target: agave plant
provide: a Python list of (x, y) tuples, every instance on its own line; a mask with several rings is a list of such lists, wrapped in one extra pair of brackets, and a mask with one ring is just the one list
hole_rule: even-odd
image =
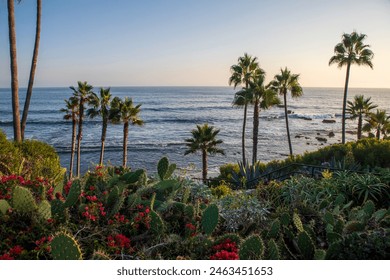
[(232, 183), (238, 188), (243, 188), (247, 189), (254, 188), (259, 182), (261, 178), (260, 178), (262, 174), (259, 165), (255, 164), (256, 165), (250, 165), (247, 161), (245, 165), (243, 162), (238, 162), (239, 169), (238, 173), (234, 171), (233, 170), (232, 177)]

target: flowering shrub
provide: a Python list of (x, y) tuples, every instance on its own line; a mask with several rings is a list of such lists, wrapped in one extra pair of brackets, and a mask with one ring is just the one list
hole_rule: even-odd
[(109, 249), (117, 254), (128, 252), (131, 252), (130, 241), (131, 240), (124, 235), (120, 234), (113, 235), (115, 236), (109, 235), (107, 238), (107, 245)]
[(214, 254), (210, 256), (210, 260), (237, 260), (239, 259), (238, 250), (236, 243), (236, 242), (231, 241), (230, 239), (226, 239), (221, 243), (212, 247)]

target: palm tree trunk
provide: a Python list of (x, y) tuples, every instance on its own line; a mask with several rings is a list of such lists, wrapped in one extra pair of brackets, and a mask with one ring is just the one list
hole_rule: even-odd
[(127, 164), (127, 139), (128, 137), (129, 123), (127, 122), (124, 123), (123, 134), (124, 134), (123, 141), (123, 162), (122, 166), (125, 168)]
[(358, 127), (357, 136), (357, 140), (360, 140), (362, 135), (362, 114), (360, 114), (358, 118)]
[(70, 178), (74, 177), (73, 176), (74, 157), (74, 156), (76, 140), (76, 128), (77, 122), (75, 118), (73, 118), (72, 123), (72, 136), (71, 153), (70, 165), (69, 174)]
[(103, 165), (103, 159), (104, 155), (105, 143), (107, 128), (107, 120), (103, 119), (102, 131), (101, 142), (101, 147), (100, 156), (99, 165)]
[[(80, 177), (80, 170), (81, 152), (81, 146), (82, 136), (83, 122), (84, 108), (83, 101), (82, 99), (80, 100), (79, 113), (79, 122), (77, 140), (77, 168), (76, 166), (77, 172), (77, 177)], [(79, 97), (81, 98), (83, 97)]]
[(256, 165), (255, 164), (257, 161), (257, 157), (258, 139), (259, 121), (259, 100), (256, 99), (254, 106), (253, 125), (253, 148), (252, 161), (252, 165)]
[(35, 41), (32, 61), (28, 85), (25, 102), (23, 112), (21, 124), (21, 136), (24, 141), (24, 135), (29, 107), (32, 94), (34, 80), (37, 62), (39, 46), (40, 39), (41, 19), (41, 0), (37, 0), (37, 17), (36, 26)]
[(22, 141), (21, 133), (20, 120), (19, 101), (18, 88), (18, 72), (17, 61), (16, 38), (15, 16), (14, 11), (14, 0), (7, 0), (8, 16), (9, 37), (10, 53), (10, 59), (11, 77), (12, 99), (13, 122), (14, 136), (14, 141), (18, 142)]
[(376, 138), (377, 140), (381, 140), (380, 139), (381, 130), (379, 126), (377, 127)]
[(242, 154), (243, 162), (244, 166), (246, 166), (246, 162), (245, 149), (245, 133), (246, 127), (247, 111), (247, 103), (245, 103), (244, 108), (244, 118), (243, 122), (242, 139)]
[(208, 167), (207, 162), (207, 154), (206, 150), (202, 149), (202, 173), (203, 183), (206, 184), (207, 184), (207, 171)]
[(290, 134), (289, 127), (288, 117), (287, 102), (287, 94), (286, 92), (282, 95), (284, 95), (284, 103), (285, 115), (286, 127), (288, 140), (290, 155), (291, 157), (293, 154), (293, 152), (292, 147)]
[(350, 70), (351, 63), (348, 63), (346, 72), (346, 76), (344, 92), (343, 104), (342, 119), (342, 144), (345, 144), (345, 131), (346, 113), (347, 96), (349, 80)]

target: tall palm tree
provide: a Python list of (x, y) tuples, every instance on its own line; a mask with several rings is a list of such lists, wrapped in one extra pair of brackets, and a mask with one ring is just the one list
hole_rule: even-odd
[(202, 174), (203, 182), (206, 183), (207, 179), (207, 171), (208, 167), (207, 154), (220, 154), (224, 155), (224, 151), (216, 146), (218, 146), (224, 142), (215, 138), (220, 131), (220, 130), (216, 129), (212, 126), (210, 126), (206, 123), (201, 126), (197, 124), (197, 128), (192, 130), (192, 138), (185, 139), (186, 145), (189, 149), (185, 151), (185, 155), (192, 153), (196, 153), (197, 151), (201, 151), (202, 155)]
[(8, 18), (9, 35), (10, 57), (11, 79), (12, 101), (13, 123), (14, 137), (14, 141), (18, 142), (22, 141), (20, 121), (19, 100), (18, 74), (17, 60), (16, 37), (15, 17), (14, 0), (7, 0)]
[(368, 117), (372, 109), (376, 108), (377, 106), (378, 105), (373, 105), (371, 101), (370, 103), (371, 97), (365, 99), (363, 95), (356, 95), (353, 102), (348, 100), (348, 104), (347, 113), (351, 115), (350, 119), (354, 119), (358, 118), (357, 140), (361, 139), (362, 133), (363, 120), (363, 116)]
[(65, 100), (66, 106), (59, 111), (63, 112), (65, 114), (64, 117), (65, 120), (71, 120), (72, 122), (72, 136), (71, 151), (71, 155), (69, 171), (69, 177), (72, 178), (73, 176), (74, 157), (76, 140), (76, 132), (78, 119), (79, 101), (74, 95), (67, 100)]
[(372, 130), (376, 131), (375, 132), (375, 138), (379, 140), (380, 140), (381, 136), (381, 134), (383, 134), (383, 138), (386, 138), (388, 133), (390, 129), (390, 115), (386, 115), (386, 110), (379, 110), (377, 109), (376, 113), (371, 113), (367, 119), (366, 118), (367, 123), (364, 125), (363, 130), (369, 132)]
[(229, 79), (229, 85), (233, 85), (235, 89), (239, 85), (243, 85), (243, 90), (239, 91), (234, 98), (233, 105), (244, 106), (244, 114), (242, 134), (242, 150), (243, 164), (246, 164), (245, 147), (245, 135), (247, 112), (247, 108), (249, 101), (245, 92), (248, 88), (251, 81), (253, 81), (255, 75), (261, 73), (258, 71), (259, 65), (256, 57), (253, 57), (245, 53), (243, 57), (238, 57), (238, 63), (230, 67), (231, 75)]
[(272, 89), (266, 87), (264, 83), (265, 81), (265, 72), (262, 70), (263, 74), (257, 75), (253, 82), (250, 82), (251, 102), (254, 106), (253, 123), (253, 142), (252, 163), (253, 166), (257, 161), (258, 134), (259, 132), (259, 116), (261, 109), (266, 110), (273, 106), (281, 103), (278, 97), (276, 92)]
[(132, 99), (127, 97), (123, 100), (118, 97), (116, 97), (112, 100), (110, 113), (110, 117), (113, 123), (118, 123), (122, 122), (124, 126), (123, 127), (123, 162), (122, 164), (125, 168), (127, 164), (127, 145), (128, 137), (129, 125), (135, 125), (142, 126), (144, 123), (142, 119), (139, 116), (141, 104), (134, 106)]
[(93, 118), (97, 116), (101, 116), (102, 120), (101, 146), (99, 165), (103, 165), (103, 161), (106, 135), (109, 118), (109, 111), (111, 103), (111, 98), (112, 96), (110, 92), (110, 88), (105, 89), (101, 87), (100, 92), (100, 98), (94, 93), (92, 93), (89, 101), (89, 105), (93, 107), (87, 110), (87, 116)]
[(353, 32), (350, 34), (344, 33), (342, 36), (342, 42), (336, 45), (334, 49), (334, 53), (335, 55), (331, 57), (329, 61), (329, 65), (337, 64), (338, 68), (342, 68), (343, 66), (347, 66), (345, 83), (344, 92), (343, 104), (342, 117), (342, 143), (345, 144), (345, 122), (347, 99), (348, 86), (350, 73), (350, 68), (353, 63), (359, 66), (369, 66), (372, 70), (373, 66), (372, 61), (374, 54), (369, 48), (370, 46), (363, 43), (364, 39), (366, 38), (366, 34), (358, 34), (357, 32)]
[(299, 77), (299, 74), (292, 74), (290, 70), (289, 71), (286, 66), (285, 69), (281, 69), (281, 73), (274, 76), (274, 80), (270, 82), (269, 88), (270, 88), (276, 91), (281, 95), (283, 95), (286, 126), (288, 140), (290, 155), (293, 155), (293, 151), (291, 141), (288, 118), (287, 101), (287, 95), (290, 91), (292, 98), (298, 98), (303, 95), (303, 91), (301, 86), (298, 81)]
[(36, 25), (35, 40), (32, 60), (28, 85), (26, 96), (21, 123), (21, 135), (22, 139), (24, 139), (24, 135), (27, 119), (30, 102), (32, 94), (34, 80), (38, 56), (40, 38), (41, 22), (41, 0), (37, 0), (37, 10)]
[(69, 88), (73, 90), (75, 98), (77, 98), (79, 103), (78, 116), (78, 124), (77, 145), (77, 163), (76, 167), (77, 173), (77, 177), (81, 176), (80, 175), (80, 167), (81, 149), (81, 145), (83, 129), (83, 124), (85, 105), (89, 100), (91, 97), (93, 86), (88, 84), (85, 80), (85, 82), (78, 81), (78, 88), (71, 87)]

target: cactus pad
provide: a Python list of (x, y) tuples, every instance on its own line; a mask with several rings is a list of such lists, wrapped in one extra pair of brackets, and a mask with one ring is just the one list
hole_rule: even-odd
[(169, 161), (167, 157), (164, 157), (159, 160), (157, 167), (158, 174), (161, 180), (164, 180), (165, 177), (169, 167)]
[(14, 189), (13, 194), (13, 208), (17, 211), (24, 214), (31, 213), (37, 209), (37, 204), (36, 206), (35, 200), (30, 190), (24, 187), (18, 186), (17, 185)]
[(302, 256), (305, 260), (309, 260), (313, 259), (315, 247), (312, 240), (309, 235), (306, 231), (303, 231), (299, 233), (297, 239), (297, 244)]
[(279, 260), (280, 258), (280, 254), (278, 246), (275, 241), (274, 239), (270, 239), (268, 242), (267, 246), (268, 250), (268, 259), (271, 260)]
[(0, 213), (4, 215), (7, 213), (7, 212), (11, 207), (7, 201), (3, 199), (1, 199), (0, 202)]
[(72, 183), (72, 184), (68, 194), (66, 198), (66, 200), (64, 204), (64, 207), (67, 208), (74, 206), (78, 200), (81, 193), (81, 186), (80, 181), (77, 180)]
[(214, 204), (211, 204), (204, 210), (201, 221), (201, 224), (203, 231), (210, 236), (217, 226), (218, 223), (219, 213), (218, 207)]
[(293, 215), (293, 222), (298, 232), (303, 232), (303, 230), (304, 232), (303, 225), (300, 218), (298, 214), (294, 212)]
[(150, 214), (149, 213), (151, 219), (150, 224), (150, 229), (154, 235), (161, 235), (165, 230), (165, 226), (164, 222), (158, 213), (154, 211), (151, 211)]
[(262, 259), (264, 251), (264, 244), (260, 236), (258, 235), (253, 235), (244, 240), (240, 247), (239, 253), (240, 259), (241, 260), (255, 260)]
[(52, 255), (54, 260), (80, 260), (82, 259), (82, 255), (81, 250), (77, 242), (73, 237), (66, 233), (63, 233), (63, 232), (56, 235), (51, 242), (51, 249)]
[(39, 218), (46, 221), (52, 217), (51, 207), (50, 203), (46, 200), (44, 200), (39, 204), (38, 209), (38, 214)]

